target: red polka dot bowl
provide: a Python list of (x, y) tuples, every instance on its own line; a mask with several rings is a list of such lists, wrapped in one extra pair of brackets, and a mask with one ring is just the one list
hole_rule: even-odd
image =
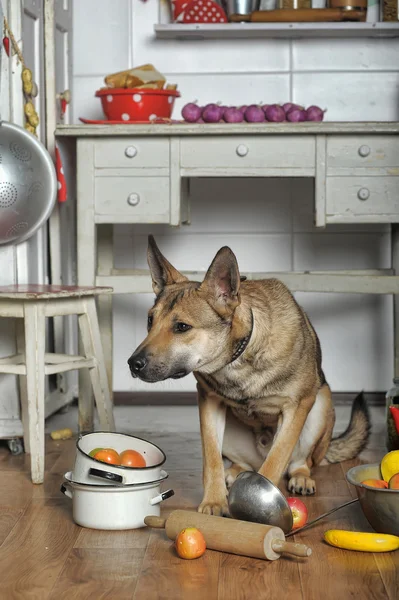
[(95, 96), (100, 98), (104, 114), (108, 120), (124, 122), (149, 121), (155, 121), (158, 119), (167, 119), (171, 118), (175, 100), (180, 95), (179, 91), (138, 88), (129, 89), (121, 88), (112, 89), (106, 88), (97, 91)]

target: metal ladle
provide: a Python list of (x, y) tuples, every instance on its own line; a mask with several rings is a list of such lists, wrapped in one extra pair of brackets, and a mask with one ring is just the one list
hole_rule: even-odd
[(241, 520), (276, 526), (281, 528), (287, 537), (310, 527), (315, 523), (346, 506), (358, 502), (358, 498), (349, 501), (336, 507), (314, 519), (302, 527), (292, 531), (293, 523), (292, 513), (285, 497), (279, 489), (268, 479), (256, 472), (245, 471), (238, 475), (230, 490), (228, 500), (230, 514), (233, 518)]

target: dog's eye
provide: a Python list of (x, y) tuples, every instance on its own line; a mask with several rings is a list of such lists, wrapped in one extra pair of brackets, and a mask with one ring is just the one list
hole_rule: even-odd
[(148, 329), (150, 329), (152, 325), (153, 321), (153, 316), (151, 315), (149, 315), (147, 321), (147, 325)]
[(185, 332), (191, 329), (193, 327), (183, 322), (177, 322), (175, 326), (175, 332), (180, 333)]

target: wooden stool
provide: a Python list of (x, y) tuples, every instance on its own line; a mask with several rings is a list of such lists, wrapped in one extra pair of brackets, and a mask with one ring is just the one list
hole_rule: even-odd
[[(111, 400), (99, 330), (95, 300), (96, 295), (112, 293), (112, 288), (39, 285), (0, 286), (0, 317), (10, 317), (17, 318), (17, 354), (0, 359), (0, 373), (9, 373), (27, 377), (20, 377), (20, 391), (25, 451), (31, 454), (31, 475), (33, 483), (42, 483), (44, 478), (45, 438), (45, 376), (76, 369), (88, 368), (101, 426), (103, 430), (114, 431), (115, 427)], [(85, 356), (45, 353), (45, 341), (46, 337), (45, 318), (77, 314)], [(92, 398), (86, 399), (79, 394), (79, 425), (85, 422), (85, 413)]]

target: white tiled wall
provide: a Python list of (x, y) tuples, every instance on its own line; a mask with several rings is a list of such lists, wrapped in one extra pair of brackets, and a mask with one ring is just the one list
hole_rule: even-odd
[[(107, 73), (150, 62), (166, 75), (169, 81), (178, 83), (182, 96), (174, 111), (177, 116), (184, 102), (196, 99), (202, 103), (220, 100), (230, 104), (295, 101), (328, 107), (328, 120), (399, 120), (399, 40), (272, 40), (185, 42), (154, 40), (153, 24), (158, 21), (158, 0), (74, 0), (74, 119), (102, 117), (99, 101), (93, 97)], [(219, 247), (228, 244), (235, 251), (241, 268), (255, 271), (280, 270), (375, 268), (390, 266), (390, 234), (387, 226), (333, 226), (322, 232), (315, 230), (312, 220), (312, 182), (308, 180), (228, 180), (206, 179), (192, 181), (192, 226), (172, 230), (165, 226), (118, 226), (115, 238), (116, 262), (121, 267), (145, 266), (146, 237), (149, 231), (155, 234), (161, 248), (178, 268), (205, 270)], [(296, 296), (309, 313), (321, 338), (326, 375), (335, 391), (386, 390), (392, 376), (392, 297), (301, 293)], [(194, 377), (150, 386), (130, 379), (125, 360), (145, 335), (146, 312), (152, 301), (151, 295), (115, 297), (114, 386), (116, 390), (194, 390)]]

